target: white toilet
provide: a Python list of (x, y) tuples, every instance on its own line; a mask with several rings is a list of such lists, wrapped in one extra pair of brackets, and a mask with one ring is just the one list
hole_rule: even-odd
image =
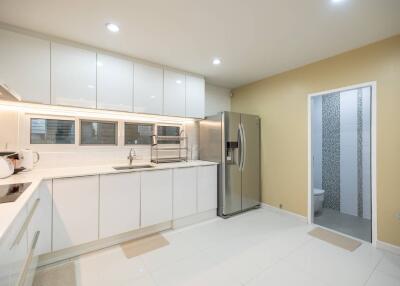
[(319, 213), (323, 210), (322, 209), (324, 199), (324, 195), (325, 191), (321, 189), (317, 188), (314, 188), (313, 192), (314, 206), (314, 214)]

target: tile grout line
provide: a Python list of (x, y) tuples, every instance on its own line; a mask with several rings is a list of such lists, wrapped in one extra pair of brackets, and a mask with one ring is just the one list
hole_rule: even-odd
[(367, 279), (363, 285), (365, 285), (363, 286), (367, 285), (370, 280), (372, 276), (377, 270), (378, 267), (381, 263), (384, 258), (384, 254), (382, 254), (382, 256), (379, 261), (375, 266), (369, 275)]

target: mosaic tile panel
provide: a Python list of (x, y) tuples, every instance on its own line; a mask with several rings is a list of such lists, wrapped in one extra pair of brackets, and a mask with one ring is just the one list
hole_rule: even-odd
[(340, 93), (331, 93), (333, 94), (324, 95), (322, 99), (322, 186), (325, 192), (324, 208), (328, 208), (340, 211)]

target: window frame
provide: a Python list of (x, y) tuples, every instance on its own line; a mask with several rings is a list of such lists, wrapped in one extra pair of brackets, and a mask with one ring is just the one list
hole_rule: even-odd
[[(99, 147), (114, 146), (118, 147), (119, 145), (118, 139), (119, 129), (119, 122), (118, 120), (114, 121), (110, 120), (106, 120), (87, 118), (79, 118), (81, 117), (77, 118), (77, 119), (79, 126), (79, 133), (78, 146), (87, 147)], [(115, 142), (114, 144), (83, 144), (82, 141), (82, 121), (91, 122), (110, 123), (114, 124), (116, 128), (114, 136)]]

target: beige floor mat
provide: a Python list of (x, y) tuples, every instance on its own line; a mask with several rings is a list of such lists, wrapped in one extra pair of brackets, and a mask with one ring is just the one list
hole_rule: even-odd
[(76, 281), (76, 277), (75, 266), (73, 262), (70, 262), (65, 264), (47, 269), (39, 270), (34, 277), (33, 286), (75, 286), (77, 285)]
[(129, 241), (121, 244), (121, 247), (124, 253), (127, 258), (131, 258), (154, 250), (165, 246), (169, 244), (168, 240), (167, 240), (160, 234), (157, 234), (153, 235)]
[(312, 236), (327, 242), (336, 246), (340, 247), (349, 251), (353, 251), (358, 248), (361, 244), (361, 242), (336, 233), (322, 228), (316, 227), (308, 233)]

